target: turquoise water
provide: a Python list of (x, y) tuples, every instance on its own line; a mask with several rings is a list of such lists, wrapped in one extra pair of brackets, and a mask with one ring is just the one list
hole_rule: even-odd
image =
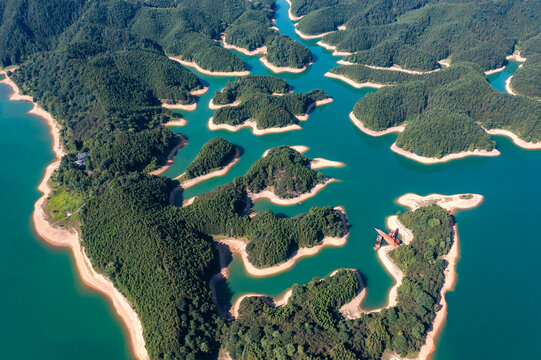
[[(325, 276), (339, 267), (358, 268), (367, 279), (366, 308), (384, 305), (392, 281), (379, 262), (373, 250), (374, 235), (371, 226), (383, 227), (385, 217), (401, 209), (394, 200), (408, 191), (425, 195), (434, 192), (448, 194), (470, 192), (483, 194), (487, 199), (479, 208), (458, 213), (461, 258), (457, 264), (458, 278), (456, 290), (447, 294), (449, 309), (447, 325), (440, 336), (436, 359), (520, 358), (532, 355), (539, 331), (541, 291), (534, 278), (534, 264), (541, 247), (536, 230), (541, 219), (537, 207), (541, 201), (538, 180), (541, 175), (541, 151), (522, 150), (503, 137), (494, 137), (503, 155), (493, 158), (467, 158), (437, 165), (422, 165), (397, 155), (388, 149), (397, 136), (370, 137), (359, 131), (347, 117), (355, 102), (373, 89), (356, 90), (340, 81), (323, 77), (324, 73), (336, 65), (337, 58), (315, 44), (318, 40), (304, 41), (297, 37), (289, 20), (285, 1), (279, 0), (277, 23), (280, 31), (309, 46), (317, 58), (317, 62), (301, 75), (281, 74), (299, 93), (321, 86), (335, 101), (316, 109), (300, 131), (255, 137), (247, 128), (236, 133), (208, 130), (207, 123), (212, 114), (207, 105), (214, 92), (223, 88), (228, 79), (198, 75), (208, 83), (211, 90), (201, 97), (196, 112), (179, 112), (189, 121), (187, 126), (172, 129), (187, 136), (190, 143), (179, 152), (166, 175), (172, 177), (181, 174), (207, 140), (215, 136), (222, 136), (243, 147), (245, 155), (225, 177), (212, 179), (187, 190), (182, 196), (186, 198), (206, 192), (243, 174), (269, 148), (280, 144), (309, 146), (308, 156), (345, 162), (347, 167), (323, 169), (324, 174), (340, 180), (330, 184), (313, 198), (298, 206), (281, 207), (262, 201), (256, 203), (256, 210), (268, 209), (291, 216), (308, 210), (311, 206), (340, 205), (345, 207), (352, 228), (348, 243), (342, 248), (325, 248), (316, 257), (302, 259), (289, 271), (265, 279), (247, 276), (238, 258), (231, 264), (231, 279), (221, 287), (222, 298), (233, 300), (243, 293), (252, 292), (279, 295), (295, 283), (306, 283), (316, 276)], [(1, 180), (4, 201), (0, 204), (1, 220), (6, 237), (2, 236), (3, 280), (15, 296), (2, 298), (2, 333), (9, 359), (59, 358), (120, 359), (129, 357), (127, 339), (119, 322), (104, 299), (80, 285), (67, 251), (47, 248), (32, 232), (30, 219), (33, 203), (38, 197), (36, 187), (48, 162), (53, 158), (47, 128), (38, 118), (24, 114), (31, 106), (22, 102), (6, 102), (6, 87), (0, 87), (0, 142), (3, 164)], [(517, 64), (511, 63), (506, 70), (488, 78), (497, 90), (516, 69)], [(271, 74), (256, 58), (243, 56), (254, 74)], [(28, 339), (38, 346), (27, 347)]]

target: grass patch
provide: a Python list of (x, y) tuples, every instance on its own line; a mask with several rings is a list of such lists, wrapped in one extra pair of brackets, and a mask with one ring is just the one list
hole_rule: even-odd
[(53, 191), (49, 197), (47, 198), (46, 211), (50, 218), (56, 222), (65, 219), (69, 219), (70, 222), (78, 219), (78, 211), (83, 204), (83, 200), (77, 192), (68, 189), (64, 186), (58, 185), (51, 181), (51, 186), (53, 187)]

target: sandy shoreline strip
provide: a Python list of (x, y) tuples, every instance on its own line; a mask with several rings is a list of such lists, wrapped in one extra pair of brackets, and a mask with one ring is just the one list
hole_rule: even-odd
[(336, 31), (329, 31), (324, 33), (312, 35), (305, 34), (298, 30), (296, 26), (295, 27), (295, 31), (298, 36), (305, 40), (309, 40), (321, 38), (325, 36), (334, 32)]
[(517, 94), (512, 90), (511, 85), (511, 81), (513, 77), (514, 76), (510, 76), (505, 82), (505, 88), (507, 93), (511, 95), (516, 96)]
[(232, 49), (242, 53), (248, 56), (263, 55), (267, 54), (267, 47), (265, 46), (260, 47), (250, 51), (244, 48), (239, 47), (231, 44), (227, 44), (225, 36), (224, 34), (223, 41), (223, 47), (227, 49)]
[(263, 297), (267, 302), (270, 306), (277, 307), (287, 305), (288, 301), (292, 294), (292, 289), (289, 289), (281, 296), (277, 298), (273, 298), (269, 296), (263, 294), (253, 293), (249, 293), (241, 295), (234, 303), (231, 308), (230, 313), (233, 318), (238, 318), (238, 312), (241, 304), (244, 299), (248, 297)]
[(421, 75), (433, 73), (441, 70), (441, 68), (436, 69), (428, 71), (423, 71), (411, 70), (405, 69), (397, 65), (394, 65), (390, 67), (381, 67), (362, 64), (367, 67), (378, 70), (395, 71), (403, 72), (406, 73), (410, 74)]
[(300, 73), (306, 70), (309, 66), (313, 64), (313, 62), (301, 68), (285, 67), (279, 67), (274, 65), (267, 60), (266, 57), (262, 57), (259, 59), (263, 64), (263, 65), (275, 73), (281, 73), (285, 72), (294, 73)]
[(208, 128), (213, 131), (218, 130), (227, 130), (232, 132), (236, 132), (244, 128), (251, 128), (254, 135), (264, 135), (268, 134), (281, 133), (294, 130), (298, 130), (302, 129), (299, 125), (293, 124), (283, 127), (278, 127), (263, 129), (258, 129), (256, 121), (248, 120), (241, 124), (236, 126), (231, 125), (227, 124), (213, 124), (213, 118), (210, 118), (208, 122)]
[(291, 10), (292, 4), (291, 5), (291, 0), (286, 0), (289, 6), (288, 12), (288, 16), (291, 21), (297, 21), (301, 19), (304, 15), (302, 16), (296, 16), (292, 14)]
[(204, 94), (208, 91), (209, 88), (205, 86), (201, 89), (197, 90), (192, 90), (190, 93), (191, 95), (196, 96), (200, 96)]
[(314, 170), (331, 167), (344, 167), (345, 163), (337, 161), (328, 160), (323, 158), (313, 158), (310, 164), (310, 169)]
[(328, 72), (323, 75), (326, 77), (337, 79), (342, 81), (356, 88), (360, 88), (369, 87), (378, 89), (383, 87), (386, 86), (392, 86), (383, 84), (368, 82), (359, 83), (343, 75), (339, 75), (331, 72)]
[(187, 125), (187, 120), (186, 120), (182, 118), (179, 118), (168, 122), (164, 124), (162, 124), (162, 126), (169, 127), (181, 127)]
[(506, 66), (502, 66), (502, 67), (495, 69), (489, 70), (484, 72), (487, 76), (492, 74), (500, 72), (504, 70)]
[(431, 158), (418, 155), (407, 151), (397, 146), (395, 142), (391, 146), (391, 150), (398, 154), (421, 163), (426, 164), (434, 164), (447, 162), (452, 160), (459, 159), (471, 156), (492, 157), (502, 155), (496, 148), (490, 151), (484, 150), (463, 151), (456, 153), (446, 155), (441, 158)]
[[(301, 145), (295, 145), (291, 146), (286, 146), (296, 151), (301, 154), (309, 150), (309, 147)], [(274, 148), (269, 148), (271, 149), (268, 149), (263, 153), (262, 158), (268, 155), (269, 151)]]
[(33, 101), (32, 97), (20, 94), (19, 90), (15, 83), (7, 75), (1, 82), (11, 87), (14, 93), (8, 98), (13, 101), (21, 100), (32, 102), (33, 108), (28, 112), (44, 119), (49, 126), (53, 140), (53, 150), (56, 158), (47, 167), (43, 178), (37, 189), (44, 194), (34, 203), (33, 222), (36, 233), (48, 243), (54, 246), (70, 248), (73, 255), (78, 272), (84, 284), (104, 294), (112, 304), (115, 310), (127, 329), (134, 354), (138, 360), (148, 360), (149, 356), (146, 350), (142, 325), (131, 304), (114, 286), (110, 280), (93, 269), (90, 261), (86, 255), (76, 232), (53, 226), (49, 222), (43, 208), (45, 202), (51, 191), (48, 182), (53, 172), (58, 168), (61, 158), (64, 154), (60, 140), (60, 131), (59, 126), (52, 116)]
[(322, 183), (318, 184), (312, 188), (309, 192), (305, 193), (293, 198), (289, 198), (285, 199), (278, 196), (272, 191), (267, 189), (257, 193), (248, 193), (249, 198), (254, 202), (260, 199), (266, 199), (275, 204), (285, 206), (289, 206), (298, 204), (314, 196), (321, 190), (330, 183), (331, 183), (337, 180), (330, 178)]
[(525, 140), (520, 139), (517, 135), (510, 131), (502, 129), (485, 129), (486, 132), (490, 135), (496, 135), (505, 136), (511, 139), (515, 145), (525, 149), (534, 150), (541, 149), (541, 142), (534, 143), (530, 142), (526, 142)]
[(170, 104), (162, 103), (162, 107), (168, 109), (173, 110), (177, 110), (192, 111), (196, 110), (197, 106), (197, 102), (193, 102), (189, 104)]
[(527, 61), (527, 58), (521, 56), (520, 51), (516, 50), (513, 54), (506, 56), (506, 59), (512, 61), (523, 62)]
[(388, 128), (389, 129), (379, 131), (371, 130), (365, 127), (363, 123), (357, 118), (356, 117), (353, 112), (350, 112), (349, 117), (350, 119), (354, 124), (360, 130), (368, 135), (376, 137), (382, 136), (393, 133), (399, 133), (403, 132), (406, 126), (405, 124), (400, 125)]
[(345, 216), (345, 210), (341, 207), (337, 207), (333, 208), (340, 211), (340, 213), (344, 227), (344, 235), (341, 237), (326, 237), (315, 246), (308, 248), (300, 248), (285, 262), (270, 267), (262, 268), (257, 268), (249, 261), (247, 251), (246, 252), (247, 241), (243, 238), (235, 238), (219, 236), (214, 237), (215, 241), (228, 246), (231, 252), (240, 255), (246, 272), (252, 276), (257, 277), (263, 277), (277, 274), (287, 270), (293, 267), (299, 259), (316, 255), (321, 250), (327, 246), (332, 246), (339, 247), (346, 244), (349, 233)]
[(354, 53), (343, 51), (341, 51), (337, 50), (337, 46), (331, 45), (324, 42), (322, 41), (324, 40), (321, 40), (316, 43), (316, 44), (330, 51), (333, 51), (332, 56), (348, 56), (353, 54)]
[[(204, 175), (199, 176), (195, 178), (183, 181), (180, 185), (183, 189), (186, 189), (194, 186), (202, 182), (212, 178), (226, 175), (230, 170), (240, 159), (241, 153), (238, 147), (236, 147), (236, 153), (233, 159), (225, 166), (220, 169), (210, 172)], [(175, 180), (180, 179), (183, 175), (183, 174), (175, 178)]]
[(176, 57), (169, 56), (169, 59), (176, 61), (181, 64), (185, 66), (194, 68), (196, 70), (201, 73), (206, 75), (217, 76), (232, 76), (230, 77), (239, 76), (246, 76), (250, 74), (251, 73), (247, 70), (243, 71), (223, 72), (219, 71), (214, 71), (206, 70), (202, 68), (194, 62), (192, 61), (186, 61)]
[(224, 107), (235, 107), (240, 105), (241, 104), (239, 100), (229, 104), (217, 105), (214, 104), (213, 99), (211, 99), (208, 105), (209, 109), (213, 110), (217, 110)]
[(176, 134), (176, 136), (180, 138), (179, 144), (175, 147), (172, 149), (167, 158), (167, 160), (165, 164), (159, 168), (150, 172), (149, 171), (149, 175), (160, 175), (166, 171), (173, 163), (173, 159), (177, 152), (187, 144), (187, 140), (184, 136), (180, 134)]

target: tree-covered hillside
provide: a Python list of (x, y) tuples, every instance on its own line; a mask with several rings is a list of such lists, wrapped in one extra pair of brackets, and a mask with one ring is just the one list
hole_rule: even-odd
[(536, 142), (541, 140), (541, 103), (521, 96), (513, 96), (495, 91), (489, 84), (480, 68), (470, 63), (460, 63), (433, 73), (422, 75), (414, 75), (397, 72), (370, 69), (360, 65), (347, 65), (330, 70), (334, 73), (340, 74), (359, 82), (378, 82), (391, 85), (361, 99), (354, 105), (353, 114), (369, 129), (380, 130), (406, 123), (406, 129), (397, 137), (397, 146), (421, 156), (440, 158), (448, 154), (477, 149), (490, 150), (494, 148), (494, 143), (482, 128), (492, 129), (499, 128), (510, 130), (526, 141)]
[(339, 51), (355, 53), (345, 59), (352, 62), (385, 67), (399, 65), (405, 68), (419, 70), (431, 70), (439, 67), (438, 61), (449, 58), (451, 62), (469, 61), (477, 63), (484, 70), (498, 68), (504, 64), (506, 55), (512, 53), (516, 45), (538, 35), (541, 30), (541, 3), (536, 0), (494, 0), (478, 2), (470, 1), (405, 0), (401, 1), (377, 0), (378, 1), (350, 0), (337, 2), (331, 1), (324, 7), (319, 6), (306, 14), (298, 23), (298, 29), (307, 34), (318, 34), (337, 30), (338, 26), (345, 25), (347, 29), (327, 35), (323, 38), (323, 42), (336, 46)]
[(304, 359), (308, 358), (329, 359), (381, 359), (384, 353), (395, 353), (403, 357), (415, 355), (423, 344), (436, 312), (440, 307), (440, 291), (443, 285), (446, 261), (441, 257), (448, 253), (454, 239), (452, 229), (453, 217), (437, 205), (432, 205), (398, 215), (404, 225), (413, 231), (414, 239), (409, 245), (402, 245), (389, 254), (405, 275), (398, 290), (398, 302), (397, 306), (361, 316), (355, 320), (345, 320), (337, 313), (340, 306), (352, 299), (359, 289), (357, 279), (351, 271), (341, 271), (322, 280), (316, 278), (305, 286), (293, 286), (293, 293), (286, 306), (274, 308), (261, 297), (247, 298), (241, 304), (238, 318), (223, 335), (223, 346), (233, 359)]
[(527, 58), (527, 61), (523, 64), (522, 68), (519, 68), (511, 80), (511, 87), (516, 93), (538, 99), (541, 99), (541, 33), (520, 45), (521, 55)]
[(235, 146), (225, 139), (217, 137), (206, 142), (194, 160), (187, 168), (181, 180), (186, 180), (207, 174), (228, 164), (235, 156), (237, 150), (236, 150)]

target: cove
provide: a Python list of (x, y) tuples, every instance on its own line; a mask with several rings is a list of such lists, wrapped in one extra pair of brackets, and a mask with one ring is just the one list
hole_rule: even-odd
[[(458, 215), (461, 259), (458, 264), (458, 281), (455, 292), (448, 293), (449, 315), (436, 351), (436, 359), (478, 359), (480, 354), (497, 358), (515, 358), (533, 354), (536, 334), (541, 328), (537, 321), (541, 316), (537, 305), (541, 299), (541, 292), (534, 278), (534, 267), (541, 245), (532, 239), (539, 217), (536, 209), (541, 199), (537, 180), (541, 174), (541, 152), (521, 150), (504, 137), (495, 137), (502, 155), (495, 158), (468, 158), (437, 165), (422, 165), (394, 154), (389, 148), (397, 135), (373, 138), (361, 133), (347, 118), (356, 101), (375, 89), (357, 90), (340, 81), (322, 77), (340, 59), (315, 44), (317, 40), (304, 41), (297, 36), (287, 15), (287, 4), (280, 0), (276, 23), (281, 32), (308, 46), (318, 59), (302, 74), (279, 74), (300, 92), (322, 87), (335, 101), (316, 109), (300, 131), (257, 137), (248, 129), (234, 133), (208, 130), (207, 122), (213, 113), (207, 105), (214, 92), (221, 90), (229, 79), (196, 74), (208, 83), (209, 91), (199, 99), (197, 111), (180, 113), (189, 123), (173, 130), (188, 137), (188, 145), (179, 152), (165, 176), (176, 177), (182, 173), (206, 141), (215, 136), (222, 136), (245, 150), (242, 158), (225, 177), (208, 180), (185, 191), (182, 197), (186, 198), (206, 192), (243, 174), (268, 148), (283, 144), (309, 146), (308, 156), (344, 162), (347, 167), (323, 169), (323, 174), (340, 180), (329, 185), (316, 196), (298, 206), (281, 207), (262, 201), (256, 203), (255, 210), (269, 209), (290, 216), (307, 211), (312, 206), (328, 205), (345, 207), (352, 228), (348, 243), (342, 248), (327, 248), (314, 257), (302, 259), (289, 271), (267, 278), (254, 278), (246, 274), (239, 260), (235, 258), (231, 266), (231, 280), (221, 285), (221, 299), (230, 303), (247, 291), (279, 296), (295, 283), (305, 284), (315, 276), (323, 277), (340, 267), (356, 268), (365, 276), (367, 288), (366, 308), (382, 306), (393, 282), (381, 265), (372, 249), (374, 237), (372, 226), (384, 227), (385, 217), (402, 209), (393, 201), (404, 193), (413, 192), (423, 195), (435, 192), (446, 194), (472, 192), (485, 195), (485, 202), (478, 208)], [(48, 131), (38, 118), (24, 114), (31, 105), (20, 102), (8, 103), (3, 86), (0, 119), (3, 168), (2, 229), (7, 236), (2, 236), (4, 282), (15, 296), (3, 298), (5, 315), (12, 330), (5, 335), (8, 358), (32, 359), (37, 357), (105, 359), (129, 358), (127, 339), (105, 300), (79, 285), (67, 251), (47, 248), (32, 232), (30, 217), (33, 203), (38, 196), (36, 188), (46, 164), (52, 159)], [(243, 56), (253, 74), (272, 74), (254, 57)], [(504, 310), (517, 309), (513, 317), (502, 318), (499, 314)], [(496, 79), (488, 78), (497, 90)]]

